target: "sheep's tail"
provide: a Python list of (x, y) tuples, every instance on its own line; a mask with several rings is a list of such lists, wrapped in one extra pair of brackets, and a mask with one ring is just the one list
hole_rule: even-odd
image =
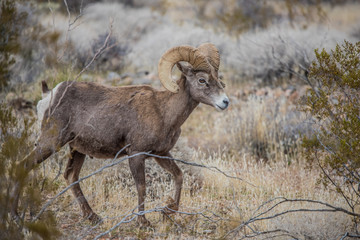
[(47, 84), (45, 80), (44, 79), (41, 83), (42, 87), (42, 93), (45, 94), (49, 92), (50, 91)]

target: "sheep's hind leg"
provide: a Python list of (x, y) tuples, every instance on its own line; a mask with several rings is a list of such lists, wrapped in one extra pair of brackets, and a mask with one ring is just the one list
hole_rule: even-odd
[[(173, 213), (179, 209), (179, 206), (181, 194), (183, 179), (183, 174), (181, 170), (174, 161), (174, 160), (163, 158), (155, 158), (156, 162), (164, 169), (166, 170), (173, 175), (175, 183), (175, 191), (174, 200), (169, 197), (167, 208), (170, 208), (169, 209), (165, 211), (168, 215), (169, 214)], [(169, 153), (165, 156), (172, 158), (171, 154)]]
[[(129, 164), (132, 175), (135, 181), (136, 186), (138, 193), (138, 209), (139, 213), (143, 212), (145, 209), (145, 203), (144, 203), (146, 195), (146, 191), (145, 172), (145, 157), (143, 156), (138, 156), (131, 159), (129, 159)], [(140, 215), (138, 215), (137, 220), (139, 224), (141, 227), (145, 227), (150, 226), (150, 222), (146, 219), (144, 214)]]
[[(71, 155), (68, 161), (67, 167), (64, 173), (64, 176), (68, 184), (69, 185), (70, 185), (79, 180), (79, 174), (85, 159), (85, 155), (76, 151), (76, 150), (71, 149)], [(80, 187), (79, 183), (76, 183), (71, 189), (73, 194), (75, 197), (78, 203), (79, 204), (83, 214), (83, 217), (90, 220), (91, 222), (96, 223), (100, 222), (101, 218), (95, 213), (93, 211), (87, 201)]]

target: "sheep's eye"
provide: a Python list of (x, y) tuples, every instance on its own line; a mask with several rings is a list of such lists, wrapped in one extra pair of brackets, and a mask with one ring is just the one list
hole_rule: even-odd
[(206, 82), (207, 81), (203, 78), (201, 78), (198, 80), (200, 84), (205, 84)]

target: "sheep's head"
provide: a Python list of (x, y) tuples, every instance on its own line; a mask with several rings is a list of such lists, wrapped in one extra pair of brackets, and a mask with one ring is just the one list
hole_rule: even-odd
[[(224, 91), (225, 84), (218, 78), (218, 72), (220, 61), (219, 53), (216, 47), (210, 43), (205, 43), (196, 48), (189, 46), (183, 46), (175, 47), (167, 51), (160, 59), (158, 67), (159, 77), (162, 84), (169, 91), (176, 93), (180, 91), (178, 84), (172, 80), (171, 73), (175, 63), (186, 78), (186, 80), (190, 86), (190, 91), (191, 95), (195, 100), (214, 107), (219, 110), (223, 110), (227, 108), (229, 100)], [(181, 64), (180, 62), (188, 62), (190, 65)]]

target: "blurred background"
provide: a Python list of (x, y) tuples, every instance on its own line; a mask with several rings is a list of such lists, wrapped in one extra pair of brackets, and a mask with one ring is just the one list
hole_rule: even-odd
[[(356, 0), (281, 0), (271, 1), (259, 0), (255, 1), (237, 0), (218, 1), (192, 0), (179, 1), (163, 0), (121, 0), (117, 1), (105, 0), (100, 1), (88, 0), (68, 1), (66, 6), (62, 0), (23, 1), (19, 0), (9, 1), (4, 0), (1, 19), (3, 48), (4, 55), (1, 59), (1, 80), (2, 89), (8, 85), (12, 91), (19, 85), (33, 83), (42, 79), (51, 78), (51, 72), (57, 69), (62, 71), (82, 69), (91, 59), (98, 49), (102, 46), (111, 27), (112, 34), (106, 50), (91, 66), (91, 74), (98, 74), (107, 81), (120, 83), (127, 76), (138, 82), (150, 83), (151, 77), (155, 77), (158, 59), (168, 48), (181, 44), (198, 45), (205, 42), (212, 42), (219, 48), (221, 55), (221, 71), (231, 73), (226, 80), (234, 82), (248, 82), (272, 86), (283, 79), (296, 78), (295, 73), (303, 75), (314, 57), (313, 49), (331, 48), (344, 40), (355, 41), (360, 39), (359, 14), (359, 7)], [(141, 80), (145, 75), (148, 79)]]

